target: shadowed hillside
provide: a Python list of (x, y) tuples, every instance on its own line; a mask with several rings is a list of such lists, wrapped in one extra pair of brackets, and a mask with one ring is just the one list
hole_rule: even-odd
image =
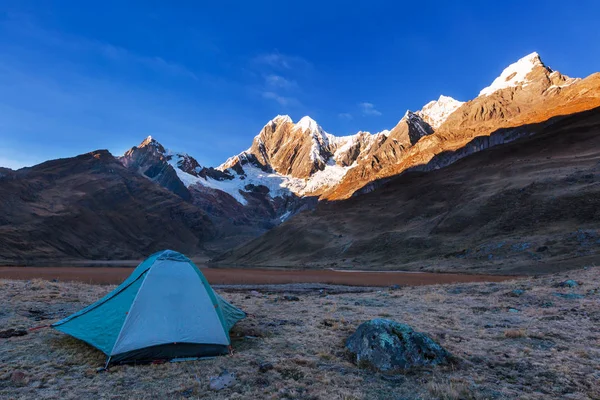
[(0, 175), (0, 263), (26, 263), (30, 261), (61, 259), (137, 259), (164, 248), (170, 248), (194, 255), (203, 254), (203, 243), (214, 236), (214, 226), (204, 212), (147, 179), (126, 169), (107, 151), (101, 150), (71, 158), (49, 161), (31, 168), (26, 168)]

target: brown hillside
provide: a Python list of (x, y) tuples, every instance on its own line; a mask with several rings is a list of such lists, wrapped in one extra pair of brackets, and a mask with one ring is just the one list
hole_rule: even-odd
[(0, 263), (26, 263), (30, 261), (61, 259), (139, 259), (161, 249), (170, 248), (192, 255), (203, 253), (203, 243), (214, 236), (214, 226), (204, 212), (146, 178), (127, 169), (107, 151), (102, 150), (71, 158), (49, 161), (31, 168), (22, 169), (0, 177)]

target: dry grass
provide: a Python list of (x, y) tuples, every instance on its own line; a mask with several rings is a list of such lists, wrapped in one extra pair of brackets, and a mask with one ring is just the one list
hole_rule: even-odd
[[(588, 292), (600, 286), (600, 267), (563, 274), (502, 283), (483, 283), (405, 288), (400, 290), (330, 295), (299, 293), (300, 301), (282, 301), (280, 293), (266, 293), (261, 297), (250, 296), (245, 292), (227, 292), (224, 296), (253, 315), (236, 326), (232, 332), (236, 353), (232, 356), (192, 362), (113, 367), (107, 374), (94, 372), (106, 360), (101, 353), (81, 342), (51, 329), (42, 329), (26, 336), (0, 340), (0, 398), (181, 398), (260, 399), (539, 399), (555, 398), (580, 399), (600, 399), (600, 294)], [(344, 341), (362, 321), (382, 316), (412, 325), (417, 330), (427, 332), (460, 359), (457, 365), (391, 376), (357, 368), (350, 362), (344, 347)], [(36, 281), (0, 281), (0, 329), (27, 328), (48, 323), (63, 317), (98, 299), (113, 287)], [(219, 392), (210, 392), (208, 376), (218, 375), (223, 368), (236, 373), (238, 381), (235, 385)], [(583, 283), (578, 288), (556, 288), (552, 285), (569, 278)], [(555, 296), (556, 292), (585, 294), (584, 299), (568, 299)], [(271, 362), (274, 368), (263, 373), (257, 369), (262, 362)], [(511, 296), (509, 292), (516, 288), (525, 290), (521, 296)]]

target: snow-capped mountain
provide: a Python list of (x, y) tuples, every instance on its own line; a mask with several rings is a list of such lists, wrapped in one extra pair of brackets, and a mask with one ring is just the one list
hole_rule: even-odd
[(561, 74), (557, 71), (554, 71), (543, 63), (538, 53), (533, 52), (505, 68), (500, 75), (493, 81), (491, 85), (481, 90), (478, 96), (487, 96), (505, 88), (518, 87), (525, 87), (536, 79), (535, 73), (539, 72), (547, 77), (551, 83), (551, 86), (560, 87), (567, 86), (579, 80), (575, 78), (570, 78)]
[[(267, 217), (277, 223), (306, 206), (299, 199), (318, 197), (322, 199), (343, 199), (362, 188), (372, 188), (371, 182), (397, 174), (409, 168), (426, 165), (437, 154), (463, 146), (478, 135), (488, 135), (499, 128), (530, 120), (521, 118), (534, 105), (558, 95), (579, 80), (564, 76), (544, 65), (537, 53), (532, 53), (507, 67), (477, 98), (465, 103), (443, 95), (425, 105), (417, 112), (407, 111), (393, 129), (377, 133), (361, 132), (348, 136), (336, 136), (327, 132), (312, 118), (305, 116), (295, 123), (289, 115), (279, 115), (267, 122), (256, 136), (247, 150), (230, 158), (214, 169), (200, 166), (192, 156), (168, 150), (150, 137), (121, 157), (121, 162), (188, 200), (218, 196), (221, 202), (236, 202), (235, 207), (251, 209), (259, 198), (262, 203), (272, 205)], [(286, 206), (280, 206), (290, 200), (294, 200)], [(207, 208), (215, 208), (215, 204), (208, 204)], [(446, 157), (447, 161), (457, 157)]]

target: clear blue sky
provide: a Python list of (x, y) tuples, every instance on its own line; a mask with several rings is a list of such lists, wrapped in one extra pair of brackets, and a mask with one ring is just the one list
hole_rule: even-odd
[(0, 3), (0, 166), (17, 167), (106, 147), (117, 155), (151, 134), (169, 148), (190, 153), (204, 165), (216, 165), (248, 147), (262, 126), (276, 114), (289, 114), (295, 121), (309, 114), (329, 132), (340, 136), (363, 130), (374, 132), (393, 127), (407, 109), (416, 110), (442, 93), (464, 101), (473, 98), (510, 63), (536, 50), (547, 65), (568, 75), (583, 77), (600, 70), (600, 4), (596, 1), (435, 1), (269, 1), (180, 1), (176, 7), (165, 1), (51, 1), (5, 0)]

